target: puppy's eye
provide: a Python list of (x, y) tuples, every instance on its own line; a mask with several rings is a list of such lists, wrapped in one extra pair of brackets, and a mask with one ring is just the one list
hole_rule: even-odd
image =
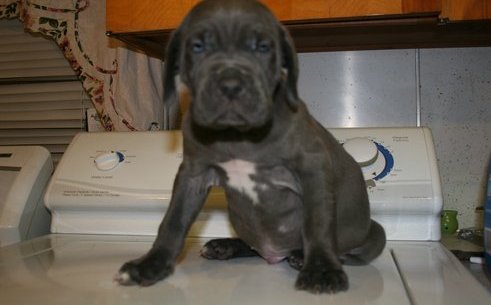
[(198, 39), (191, 41), (191, 51), (196, 54), (198, 54), (203, 53), (205, 49), (205, 45), (203, 41)]
[(257, 47), (257, 51), (261, 53), (266, 53), (270, 51), (271, 50), (271, 46), (269, 42), (267, 41), (260, 41)]

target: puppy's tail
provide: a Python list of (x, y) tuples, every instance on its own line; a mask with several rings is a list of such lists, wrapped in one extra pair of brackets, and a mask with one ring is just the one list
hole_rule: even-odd
[(343, 264), (350, 265), (365, 265), (369, 263), (374, 259), (379, 256), (385, 247), (386, 241), (386, 237), (385, 232), (382, 226), (378, 223), (372, 220), (367, 238), (364, 244), (342, 255), (341, 258)]

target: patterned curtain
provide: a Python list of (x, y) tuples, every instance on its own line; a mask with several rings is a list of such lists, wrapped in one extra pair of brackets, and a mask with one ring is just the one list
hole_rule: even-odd
[(146, 130), (155, 125), (163, 126), (162, 83), (162, 65), (160, 60), (118, 46), (119, 42), (112, 40), (105, 35), (105, 0), (0, 0), (0, 18), (18, 18), (23, 24), (27, 31), (39, 33), (52, 40), (59, 46), (72, 68), (77, 73), (98, 114), (106, 131), (123, 131)]

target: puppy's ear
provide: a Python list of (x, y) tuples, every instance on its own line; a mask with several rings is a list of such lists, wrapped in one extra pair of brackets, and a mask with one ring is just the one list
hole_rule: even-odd
[(179, 69), (178, 61), (179, 61), (181, 38), (180, 30), (178, 29), (172, 33), (169, 41), (167, 47), (164, 62), (163, 87), (164, 93), (163, 97), (165, 124), (164, 129), (175, 129), (179, 127), (178, 124), (180, 120), (179, 93), (178, 95), (175, 77), (176, 79)]
[(287, 73), (281, 77), (284, 78), (283, 83), (285, 87), (287, 101), (292, 108), (296, 110), (300, 101), (299, 100), (297, 88), (298, 72), (298, 61), (294, 46), (293, 41), (289, 33), (283, 25), (279, 25), (280, 29), (281, 40), (282, 60), (282, 65), (283, 73)]

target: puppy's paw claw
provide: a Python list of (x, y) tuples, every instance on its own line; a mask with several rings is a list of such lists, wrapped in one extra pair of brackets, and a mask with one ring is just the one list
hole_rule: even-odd
[(147, 256), (143, 258), (125, 263), (114, 277), (113, 280), (119, 284), (125, 286), (135, 285), (144, 286), (150, 286), (170, 275), (173, 271), (173, 265), (168, 263), (160, 257)]
[(298, 271), (302, 270), (304, 264), (304, 260), (303, 251), (301, 250), (296, 250), (291, 252), (290, 256), (287, 257), (287, 259), (289, 266)]
[(119, 285), (126, 286), (135, 285), (136, 283), (132, 280), (130, 275), (128, 272), (120, 271), (114, 275), (113, 280), (115, 282), (119, 284)]
[(335, 270), (309, 269), (305, 270), (304, 268), (299, 274), (296, 283), (296, 288), (300, 290), (305, 290), (315, 294), (324, 293), (329, 293), (331, 294), (347, 290), (349, 285), (348, 280), (346, 273), (342, 270)]

